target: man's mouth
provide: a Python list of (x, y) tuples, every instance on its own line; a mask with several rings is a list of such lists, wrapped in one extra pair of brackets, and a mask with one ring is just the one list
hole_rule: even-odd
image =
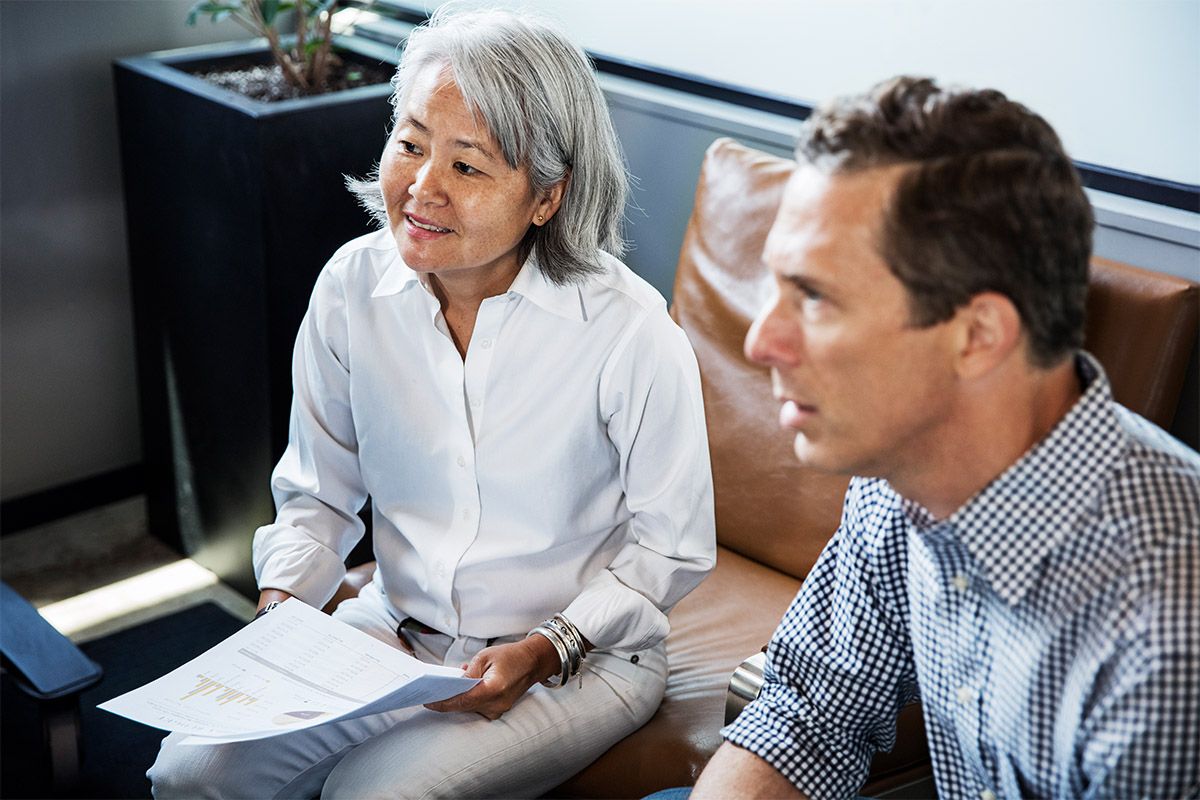
[(787, 429), (798, 429), (817, 412), (816, 406), (808, 405), (791, 400), (786, 400), (781, 404), (779, 419), (780, 426)]
[(406, 213), (405, 217), (407, 221), (415, 227), (428, 231), (438, 233), (450, 233), (454, 231), (448, 228), (442, 227), (426, 222), (420, 220)]

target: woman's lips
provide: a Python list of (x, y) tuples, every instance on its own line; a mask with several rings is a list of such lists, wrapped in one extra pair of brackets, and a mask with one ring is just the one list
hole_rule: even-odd
[(405, 228), (408, 235), (414, 238), (427, 240), (440, 238), (453, 233), (453, 229), (439, 226), (428, 220), (409, 214), (404, 214)]
[(799, 429), (816, 414), (817, 410), (815, 406), (801, 404), (791, 400), (786, 400), (781, 406), (779, 418), (779, 423), (781, 427), (789, 429)]

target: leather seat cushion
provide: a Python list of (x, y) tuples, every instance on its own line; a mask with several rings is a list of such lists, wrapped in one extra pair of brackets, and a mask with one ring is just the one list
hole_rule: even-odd
[[(672, 611), (667, 647), (670, 672), (662, 706), (646, 725), (614, 746), (596, 762), (551, 793), (548, 797), (639, 798), (659, 789), (693, 784), (719, 744), (730, 675), (745, 658), (763, 648), (798, 590), (799, 581), (720, 546), (714, 571)], [(911, 706), (902, 716), (896, 747), (891, 754), (881, 754), (873, 764), (870, 792), (907, 779), (910, 767), (928, 763), (919, 706)]]
[(666, 643), (670, 670), (664, 701), (652, 719), (634, 734), (619, 742), (597, 761), (549, 795), (553, 797), (593, 797), (636, 798), (658, 789), (692, 784), (720, 742), (719, 731), (723, 723), (726, 694), (730, 675), (745, 658), (761, 649), (798, 590), (800, 582), (776, 570), (761, 565), (723, 547), (718, 547), (716, 567), (700, 586), (684, 598), (670, 614), (671, 630)]

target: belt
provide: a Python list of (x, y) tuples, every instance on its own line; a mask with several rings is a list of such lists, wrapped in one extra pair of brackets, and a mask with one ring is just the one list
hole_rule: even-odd
[[(397, 627), (397, 636), (402, 637), (405, 631), (423, 635), (437, 635), (450, 636), (412, 617), (406, 617), (401, 621)], [(499, 637), (487, 638), (486, 646), (491, 647)]]

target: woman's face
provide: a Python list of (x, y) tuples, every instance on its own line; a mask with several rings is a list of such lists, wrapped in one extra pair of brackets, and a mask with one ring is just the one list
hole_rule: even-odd
[(546, 197), (536, 196), (526, 170), (509, 168), (485, 123), (469, 111), (459, 90), (447, 72), (434, 67), (417, 75), (398, 111), (397, 121), (380, 163), (380, 182), (391, 229), (404, 262), (416, 271), (442, 275), (452, 272), (466, 277), (473, 270), (479, 278), (492, 279), (507, 271), (515, 275), (519, 268), (518, 249), (530, 226), (544, 224), (554, 213), (562, 196), (559, 188)]

